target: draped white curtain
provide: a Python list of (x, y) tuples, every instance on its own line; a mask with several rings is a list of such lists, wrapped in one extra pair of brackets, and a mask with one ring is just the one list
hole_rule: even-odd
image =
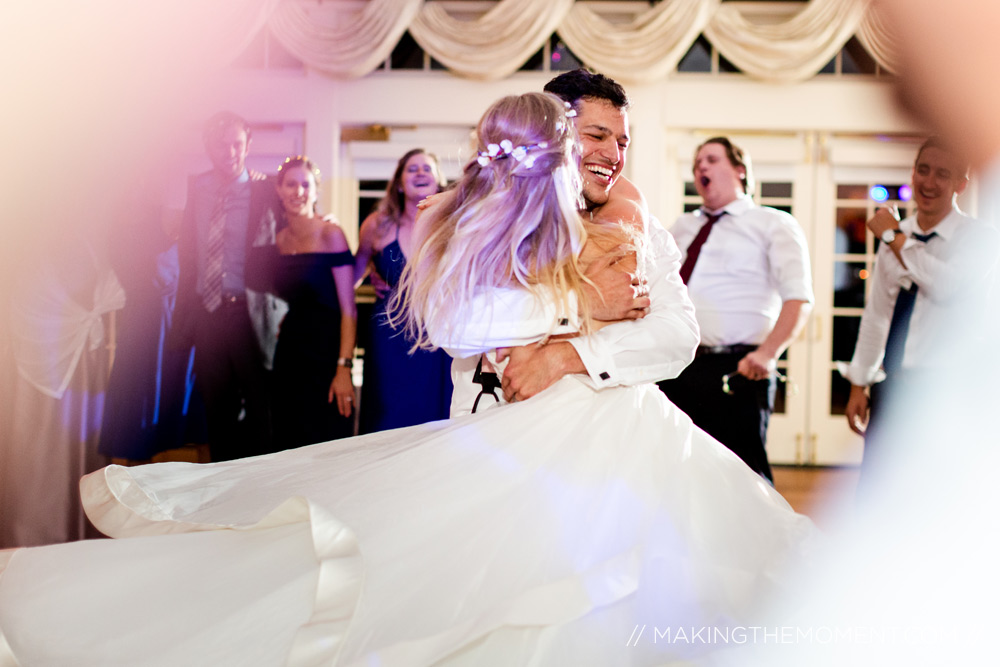
[[(894, 32), (886, 24), (875, 7), (869, 6), (864, 18), (859, 27), (857, 37), (868, 53), (872, 55), (881, 67), (893, 73), (898, 73), (898, 53), (896, 41), (893, 36)], [(947, 20), (944, 16), (941, 20)]]
[(433, 57), (453, 71), (469, 77), (485, 79), (499, 79), (510, 75), (543, 46), (574, 5), (574, 0), (547, 0), (541, 3), (534, 0), (503, 0), (479, 19), (461, 20), (452, 17), (437, 3), (427, 2), (410, 28), (410, 33), (418, 44)]
[(774, 25), (757, 25), (747, 19), (736, 4), (720, 5), (705, 30), (706, 38), (731, 62), (748, 75), (762, 80), (780, 82), (795, 82), (810, 78), (832, 59), (857, 30), (869, 0), (813, 0), (787, 21)]
[[(458, 76), (480, 79), (499, 79), (510, 75), (540, 49), (555, 31), (585, 65), (626, 82), (643, 83), (668, 76), (701, 33), (728, 59), (751, 77), (770, 82), (799, 82), (814, 76), (854, 34), (882, 68), (895, 72), (896, 54), (893, 38), (867, 0), (809, 0), (791, 17), (780, 22), (755, 23), (741, 3), (722, 3), (718, 0), (662, 0), (624, 24), (601, 15), (585, 2), (570, 0), (498, 0), (486, 14), (473, 19), (452, 15), (441, 3), (430, 0), (369, 0), (363, 4), (309, 0), (280, 0), (267, 23), (273, 35), (306, 66), (339, 77), (362, 77), (377, 68), (389, 55), (406, 29), (424, 50)], [(263, 8), (276, 0), (229, 0), (247, 5), (256, 2)]]
[(272, 16), (269, 25), (271, 32), (285, 48), (309, 67), (338, 76), (361, 77), (371, 72), (388, 58), (399, 39), (415, 20), (423, 7), (425, 0), (370, 0), (361, 10), (345, 9), (334, 3), (286, 1), (282, 2)]
[(707, 27), (720, 4), (720, 0), (670, 0), (654, 5), (630, 23), (618, 25), (605, 19), (584, 4), (576, 4), (557, 31), (569, 48), (582, 62), (615, 79), (648, 81), (668, 76), (675, 68), (700, 33)]

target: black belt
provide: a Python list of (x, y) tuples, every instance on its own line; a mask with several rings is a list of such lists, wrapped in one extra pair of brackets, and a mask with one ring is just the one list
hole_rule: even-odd
[(696, 358), (707, 355), (736, 355), (743, 356), (757, 349), (758, 345), (742, 344), (734, 345), (698, 346), (695, 356)]

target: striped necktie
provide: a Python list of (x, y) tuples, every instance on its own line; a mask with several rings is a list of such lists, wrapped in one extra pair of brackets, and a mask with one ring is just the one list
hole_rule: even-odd
[(203, 303), (206, 309), (212, 313), (222, 305), (223, 281), (224, 238), (227, 207), (227, 187), (223, 187), (218, 191), (209, 226), (207, 242), (206, 263), (203, 290)]

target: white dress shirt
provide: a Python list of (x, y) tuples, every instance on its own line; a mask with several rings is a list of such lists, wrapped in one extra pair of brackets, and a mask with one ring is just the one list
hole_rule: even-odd
[[(649, 226), (649, 251), (645, 262), (651, 302), (650, 312), (640, 320), (613, 323), (590, 334), (568, 340), (579, 354), (588, 375), (579, 377), (595, 389), (612, 386), (641, 384), (676, 377), (692, 360), (699, 338), (693, 307), (679, 277), (680, 253), (672, 237), (657, 220), (651, 218)], [(575, 301), (565, 308), (549, 303), (524, 289), (492, 290), (490, 299), (481, 298), (464, 322), (462, 332), (428, 331), (431, 341), (455, 357), (452, 368), (454, 388), (451, 413), (453, 417), (470, 412), (481, 387), (471, 381), (481, 353), (500, 347), (523, 345), (538, 341), (547, 335), (574, 332), (580, 327)]]
[[(772, 208), (756, 206), (749, 196), (742, 196), (714, 213), (726, 212), (714, 225), (702, 248), (687, 285), (701, 332), (701, 344), (709, 346), (748, 344), (761, 344), (774, 327), (783, 303), (790, 300), (813, 301), (810, 261), (805, 236), (799, 224), (791, 215)], [(707, 220), (703, 209), (680, 216), (670, 231), (684, 253)]]
[[(970, 218), (955, 209), (932, 229), (936, 234), (925, 243), (909, 237), (901, 250), (907, 268), (903, 267), (886, 244), (882, 244), (877, 255), (868, 299), (862, 317), (853, 359), (843, 374), (853, 384), (866, 387), (885, 378), (880, 369), (883, 359), (894, 308), (900, 289), (908, 289), (915, 283), (918, 287), (905, 343), (901, 365), (902, 369), (942, 368), (955, 353), (939, 334), (950, 321), (977, 300), (985, 299), (991, 280), (998, 242), (996, 231), (990, 226)], [(908, 237), (914, 232), (924, 233), (917, 224), (915, 215), (902, 220), (899, 227)]]

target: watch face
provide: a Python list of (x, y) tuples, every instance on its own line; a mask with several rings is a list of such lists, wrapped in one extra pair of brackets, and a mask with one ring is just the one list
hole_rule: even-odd
[(896, 234), (895, 230), (890, 229), (883, 232), (881, 236), (882, 242), (889, 244), (893, 242), (895, 238)]

